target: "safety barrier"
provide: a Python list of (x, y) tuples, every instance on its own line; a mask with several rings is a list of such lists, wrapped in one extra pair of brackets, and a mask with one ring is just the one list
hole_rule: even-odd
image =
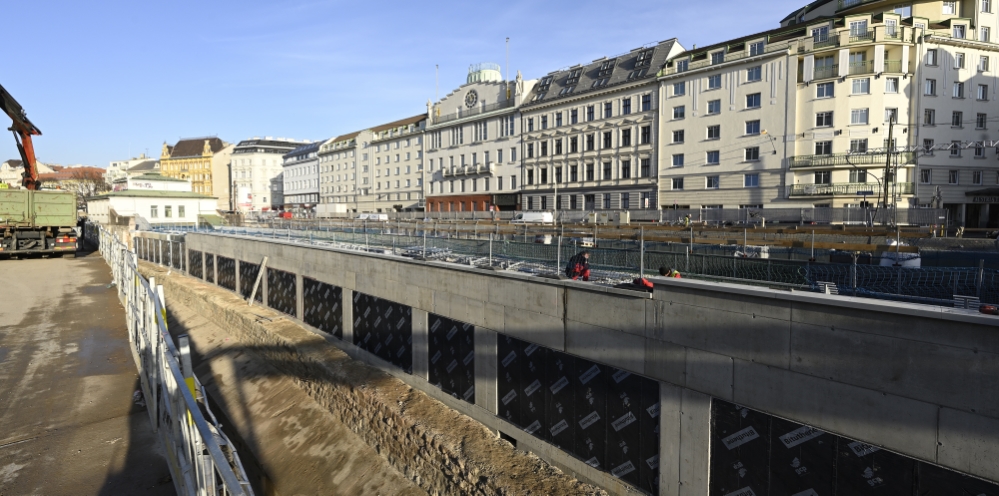
[(154, 278), (146, 279), (137, 271), (137, 254), (102, 226), (88, 225), (85, 234), (86, 240), (97, 246), (111, 269), (120, 300), (125, 307), (130, 342), (152, 426), (164, 448), (174, 484), (179, 495), (241, 495), (252, 496), (253, 492), (235, 449), (224, 433), (205, 401), (206, 396), (202, 385), (193, 373), (187, 336), (180, 336), (178, 345), (168, 332), (163, 288), (155, 284)]

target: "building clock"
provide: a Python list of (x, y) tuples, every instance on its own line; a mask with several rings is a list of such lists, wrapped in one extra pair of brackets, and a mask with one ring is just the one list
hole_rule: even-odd
[(476, 90), (470, 90), (465, 97), (465, 103), (468, 108), (474, 107), (478, 101), (478, 96)]

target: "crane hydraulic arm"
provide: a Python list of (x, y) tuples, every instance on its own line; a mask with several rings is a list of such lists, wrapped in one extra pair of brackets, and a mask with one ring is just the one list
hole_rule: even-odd
[(13, 132), (23, 164), (24, 170), (22, 183), (23, 187), (29, 190), (39, 189), (38, 173), (32, 140), (32, 135), (41, 135), (41, 131), (30, 122), (20, 104), (0, 85), (0, 108), (11, 118), (13, 123), (9, 130)]

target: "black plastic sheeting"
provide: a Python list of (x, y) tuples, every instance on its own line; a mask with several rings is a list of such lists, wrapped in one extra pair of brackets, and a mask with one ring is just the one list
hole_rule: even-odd
[(167, 266), (169, 265), (170, 254), (169, 249), (169, 243), (165, 241), (161, 240), (157, 240), (156, 243), (159, 244), (159, 261), (161, 261), (162, 265)]
[(595, 468), (606, 471), (650, 494), (658, 494), (659, 470), (659, 382), (631, 373), (499, 334), (498, 339), (498, 391), (500, 416), (528, 432), (558, 447)]
[(296, 274), (271, 268), (267, 268), (267, 279), (268, 285), (267, 294), (268, 306), (271, 308), (294, 317), (297, 316), (297, 305)]
[(450, 319), (430, 312), (428, 317), (429, 341), (428, 351), (429, 355), (429, 381), (448, 394), (474, 404), (475, 400), (474, 379), (474, 325)]
[(303, 287), (304, 321), (308, 324), (339, 339), (343, 339), (343, 321), (342, 288), (317, 281), (307, 277), (303, 277)]
[[(245, 298), (249, 298), (253, 290), (253, 288), (260, 270), (260, 265), (243, 261), (239, 261), (238, 265), (240, 277), (240, 294)], [(258, 288), (255, 297), (255, 301), (262, 303), (262, 288)]]
[(232, 258), (217, 256), (216, 259), (217, 267), (218, 285), (226, 289), (235, 291), (236, 287), (236, 267), (235, 260)]
[(412, 311), (411, 307), (361, 293), (355, 291), (352, 304), (354, 320), (353, 339), (355, 345), (397, 366), (407, 373), (412, 373)]
[(712, 399), (712, 409), (710, 494), (714, 496), (815, 496), (838, 495), (971, 495), (999, 496), (999, 486), (863, 443), (717, 399)]
[(195, 250), (188, 250), (188, 274), (193, 277), (199, 278), (203, 278), (202, 256), (202, 252)]
[(215, 283), (215, 254), (205, 253), (204, 258), (205, 265), (205, 269), (204, 280), (210, 283)]
[(171, 263), (172, 263), (171, 267), (177, 269), (183, 269), (183, 255), (185, 251), (184, 248), (185, 247), (184, 243), (175, 241), (171, 243), (172, 254)]

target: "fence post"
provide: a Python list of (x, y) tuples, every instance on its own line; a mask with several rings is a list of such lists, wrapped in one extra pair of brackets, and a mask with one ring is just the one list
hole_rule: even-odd
[(640, 226), (640, 278), (644, 278), (645, 262), (644, 257), (645, 253), (644, 238), (644, 226)]
[(561, 249), (562, 239), (564, 232), (564, 227), (560, 226), (560, 231), (558, 235), (557, 248), (557, 257), (556, 274), (558, 274), (561, 269)]
[(853, 293), (853, 297), (857, 295), (857, 262), (858, 256), (856, 252), (852, 255), (851, 274), (851, 281)]
[(427, 253), (427, 232), (424, 226), (423, 233), (423, 258), (426, 259)]
[(690, 247), (688, 246), (685, 251), (686, 251), (686, 265), (685, 272), (689, 273), (690, 269)]
[(489, 266), (492, 267), (493, 253), (493, 237), (492, 233), (490, 233), (489, 238)]

